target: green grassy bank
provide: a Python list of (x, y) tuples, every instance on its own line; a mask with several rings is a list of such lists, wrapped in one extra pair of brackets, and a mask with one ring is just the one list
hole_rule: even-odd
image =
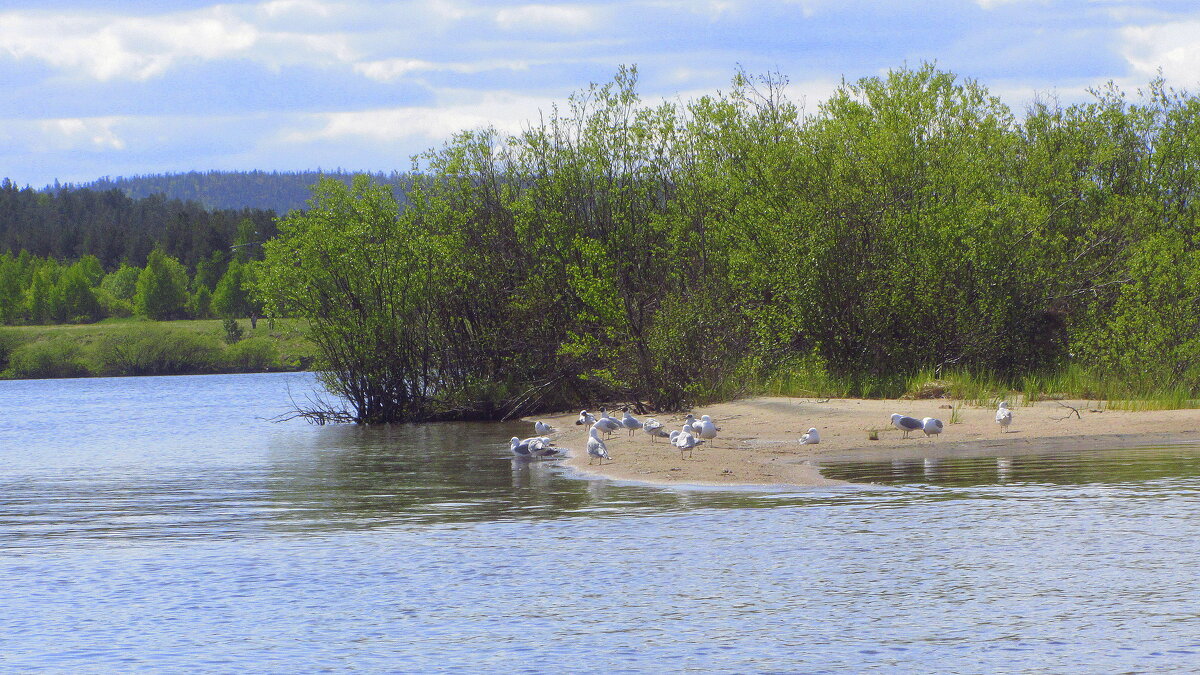
[(976, 373), (962, 370), (922, 371), (917, 374), (834, 376), (816, 364), (799, 364), (779, 372), (766, 381), (761, 391), (769, 395), (827, 398), (899, 398), (916, 399), (949, 398), (971, 405), (995, 406), (1001, 399), (1019, 405), (1044, 400), (1084, 400), (1103, 408), (1134, 410), (1170, 410), (1200, 407), (1200, 396), (1185, 385), (1148, 377), (1140, 380), (1121, 377), (1112, 373), (1078, 364), (1070, 364), (1056, 371), (1026, 376), (1012, 380), (985, 373)]
[(305, 370), (311, 365), (315, 349), (302, 333), (308, 322), (295, 319), (268, 321), (261, 319), (253, 330), (248, 319), (238, 320), (236, 329), (230, 331), (221, 320), (152, 321), (133, 319), (109, 319), (95, 324), (0, 327), (0, 379), (21, 379), (71, 377), (195, 374), (234, 372), (267, 372)]

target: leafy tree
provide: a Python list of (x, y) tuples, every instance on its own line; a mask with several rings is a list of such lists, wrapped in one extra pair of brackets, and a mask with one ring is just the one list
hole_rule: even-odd
[(218, 316), (235, 318), (248, 317), (257, 317), (261, 309), (253, 294), (255, 275), (251, 265), (241, 263), (236, 259), (231, 261), (217, 286), (212, 299), (212, 309)]
[(132, 301), (137, 290), (138, 279), (142, 270), (122, 263), (118, 270), (106, 275), (100, 285), (114, 297), (119, 299)]
[(159, 320), (180, 318), (184, 315), (187, 298), (188, 279), (186, 270), (179, 261), (156, 249), (149, 256), (146, 267), (139, 273), (134, 300), (135, 314)]
[[(65, 269), (53, 291), (53, 305), (55, 318), (61, 321), (80, 323), (99, 320), (102, 316), (102, 308), (92, 287), (91, 280), (99, 276), (88, 261), (82, 261)], [(93, 257), (90, 262), (95, 262)]]
[(193, 318), (200, 319), (212, 318), (212, 295), (207, 286), (199, 285), (196, 291), (189, 296), (188, 307), (189, 312)]

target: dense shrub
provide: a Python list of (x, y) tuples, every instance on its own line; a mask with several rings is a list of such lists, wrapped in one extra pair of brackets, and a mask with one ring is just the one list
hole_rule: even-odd
[(6, 375), (13, 378), (30, 379), (84, 377), (93, 373), (83, 358), (79, 345), (64, 341), (39, 341), (21, 345), (12, 351), (9, 357)]
[(164, 375), (215, 372), (221, 368), (221, 349), (216, 339), (211, 336), (174, 330), (149, 324), (144, 330), (105, 337), (96, 345), (94, 356), (98, 371), (105, 375)]
[(281, 368), (280, 354), (276, 344), (267, 338), (253, 337), (241, 340), (227, 347), (223, 355), (223, 360), (227, 368), (235, 372), (263, 372)]

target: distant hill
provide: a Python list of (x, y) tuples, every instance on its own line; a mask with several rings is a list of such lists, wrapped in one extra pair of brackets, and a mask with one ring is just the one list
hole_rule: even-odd
[[(218, 171), (147, 175), (114, 178), (106, 177), (85, 184), (44, 188), (49, 192), (65, 188), (84, 188), (102, 192), (116, 189), (134, 200), (161, 194), (170, 200), (194, 201), (211, 210), (238, 209), (255, 209), (270, 210), (282, 215), (291, 210), (306, 208), (311, 186), (323, 176), (337, 179), (349, 184), (355, 173), (339, 170), (331, 172), (312, 171), (294, 172), (275, 172), (253, 171), (248, 172)], [(403, 203), (410, 181), (409, 174), (394, 172), (387, 174), (378, 172), (370, 174), (378, 183), (393, 185), (397, 196)]]

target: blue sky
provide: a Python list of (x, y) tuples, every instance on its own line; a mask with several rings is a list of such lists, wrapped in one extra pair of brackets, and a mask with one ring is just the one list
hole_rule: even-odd
[(812, 109), (844, 78), (852, 80), (927, 60), (961, 75), (976, 78), (1018, 111), (1037, 94), (1051, 94), (1066, 102), (1083, 100), (1087, 88), (1113, 80), (1131, 92), (1162, 69), (1170, 85), (1200, 90), (1200, 2), (1164, 0), (880, 0), (624, 0), (613, 2), (548, 2), (288, 0), (219, 4), (200, 0), (107, 2), (76, 0), (49, 2), (0, 1), (0, 174), (33, 186), (110, 176), (194, 170), (408, 169), (410, 156), (441, 143), (455, 130), (491, 125), (508, 132), (589, 82), (609, 80), (620, 63), (638, 65), (643, 99), (688, 98), (726, 88), (738, 64), (753, 73), (777, 70), (790, 78), (790, 92)]

